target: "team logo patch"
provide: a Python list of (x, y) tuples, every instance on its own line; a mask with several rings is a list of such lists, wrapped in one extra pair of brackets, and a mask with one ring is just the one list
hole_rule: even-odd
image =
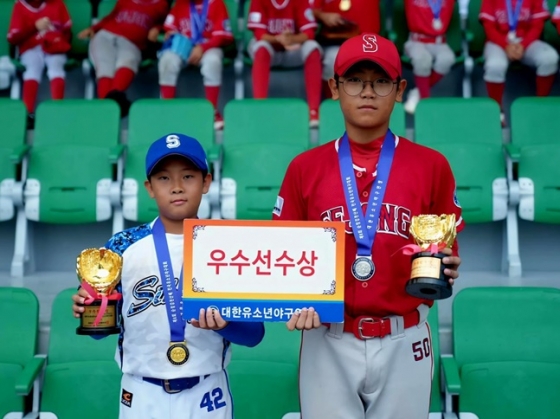
[(373, 53), (377, 52), (378, 48), (377, 39), (375, 35), (371, 35), (365, 34), (362, 39), (363, 39), (363, 51)]
[(133, 394), (123, 389), (122, 391), (121, 400), (121, 404), (122, 404), (128, 407), (131, 407), (133, 396)]
[(456, 191), (454, 193), (453, 199), (454, 203), (457, 207), (461, 208), (460, 202), (459, 202)]
[(281, 215), (282, 210), (284, 202), (284, 199), (280, 196), (278, 196), (273, 210), (273, 214), (279, 216)]
[(178, 136), (173, 134), (168, 136), (167, 135), (166, 140), (167, 148), (176, 148), (180, 146), (180, 144), (181, 144)]
[(252, 22), (257, 23), (261, 22), (262, 18), (262, 14), (258, 12), (251, 12), (249, 15), (249, 21)]

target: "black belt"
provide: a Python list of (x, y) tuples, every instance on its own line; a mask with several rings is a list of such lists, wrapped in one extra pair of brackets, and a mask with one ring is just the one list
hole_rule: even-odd
[(184, 390), (190, 389), (197, 385), (201, 381), (207, 378), (210, 374), (203, 377), (194, 377), (171, 379), (159, 379), (147, 377), (143, 377), (143, 380), (149, 383), (157, 385), (162, 387), (164, 391), (170, 394), (178, 393)]

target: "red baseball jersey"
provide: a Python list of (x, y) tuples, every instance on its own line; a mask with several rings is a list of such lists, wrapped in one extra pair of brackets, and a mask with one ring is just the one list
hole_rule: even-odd
[(525, 48), (540, 37), (546, 20), (551, 16), (546, 6), (546, 2), (542, 0), (483, 0), (479, 16), (485, 30), (487, 40), (504, 48), (508, 45), (507, 35), (509, 31), (508, 15), (507, 10), (506, 1), (512, 1), (512, 10), (515, 10), (518, 1), (522, 1), (522, 4), (516, 33), (517, 37), (522, 39), (521, 43)]
[(552, 21), (556, 26), (560, 35), (560, 1), (559, 1), (554, 10), (552, 16)]
[(159, 26), (162, 24), (168, 11), (168, 4), (166, 0), (117, 0), (116, 5), (110, 13), (93, 27), (96, 32), (102, 29), (106, 30), (112, 33), (126, 38), (142, 49), (146, 47), (148, 33), (151, 28)]
[[(372, 251), (375, 273), (369, 281), (361, 282), (353, 277), (350, 267), (357, 257), (357, 245), (350, 226), (350, 219), (339, 169), (338, 150), (339, 139), (300, 154), (289, 164), (272, 217), (279, 220), (308, 220), (341, 221), (346, 225), (345, 258), (345, 311), (350, 318), (365, 315), (379, 317), (408, 314), (413, 311), (422, 303), (432, 306), (432, 301), (419, 299), (408, 295), (404, 288), (411, 275), (411, 259), (399, 250), (404, 246), (414, 242), (408, 231), (412, 216), (422, 214), (456, 214), (458, 232), (464, 227), (459, 204), (455, 196), (455, 181), (450, 167), (445, 157), (437, 151), (397, 137), (395, 153), (377, 228), (377, 232)], [(370, 191), (376, 175), (375, 169), (383, 139), (379, 138), (370, 144), (362, 145), (350, 142), (351, 153), (362, 207), (365, 212)], [(458, 243), (453, 244), (454, 254), (458, 253)]]
[(380, 9), (379, 0), (352, 0), (350, 9), (342, 11), (340, 7), (341, 0), (311, 0), (312, 7), (326, 13), (337, 13), (347, 20), (356, 24), (362, 33), (379, 33), (381, 28), (380, 23)]
[(71, 25), (71, 20), (66, 7), (62, 0), (46, 0), (36, 8), (21, 0), (17, 0), (14, 6), (7, 37), (8, 41), (19, 48), (20, 54), (40, 44), (41, 38), (35, 24), (37, 20), (45, 17), (49, 18), (56, 31), (64, 32), (69, 41), (71, 35), (70, 31)]
[[(203, 34), (204, 41), (201, 45), (204, 50), (216, 47), (224, 46), (233, 40), (228, 12), (223, 0), (210, 0), (209, 2), (207, 19), (205, 23), (205, 28)], [(165, 19), (164, 28), (165, 31), (176, 31), (188, 37), (192, 36), (191, 28), (190, 9), (190, 5), (189, 1), (178, 1), (174, 6)], [(202, 0), (195, 2), (196, 9), (200, 14), (203, 6)]]
[(266, 33), (274, 35), (280, 34), (287, 31), (291, 33), (305, 33), (309, 39), (314, 39), (317, 24), (312, 11), (307, 0), (252, 0), (249, 13), (247, 28), (253, 31), (257, 40), (258, 40)]
[(440, 18), (442, 25), (441, 29), (436, 29), (433, 24), (434, 16), (428, 0), (405, 0), (405, 11), (408, 29), (412, 32), (435, 37), (444, 35), (447, 31), (452, 17), (455, 5), (455, 0), (442, 0)]

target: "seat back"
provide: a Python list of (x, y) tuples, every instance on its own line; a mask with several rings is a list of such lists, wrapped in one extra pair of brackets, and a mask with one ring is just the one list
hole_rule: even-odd
[(499, 106), (492, 100), (484, 98), (465, 99), (461, 98), (430, 98), (420, 101), (415, 116), (415, 138), (416, 142), (438, 150), (448, 159), (456, 180), (458, 199), (462, 207), (462, 215), (467, 223), (480, 223), (505, 219), (507, 212), (508, 189), (506, 178), (506, 164), (503, 156)]
[[(408, 39), (410, 32), (408, 28), (405, 12), (405, 4), (404, 0), (394, 0), (392, 3), (392, 23), (393, 32), (398, 36), (395, 43), (401, 55), (404, 55), (404, 44)], [(446, 33), (446, 40), (451, 49), (458, 55), (460, 55), (462, 51), (461, 45), (462, 37), (462, 32), (458, 5), (456, 2), (454, 12), (447, 32)]]
[(82, 59), (88, 56), (88, 41), (80, 39), (76, 36), (81, 30), (91, 26), (92, 22), (92, 6), (90, 2), (86, 0), (70, 0), (65, 2), (65, 5), (70, 15), (72, 22), (73, 33), (71, 45), (71, 49), (68, 54), (71, 57)]
[(110, 187), (115, 175), (114, 168), (109, 159), (111, 148), (118, 146), (119, 136), (119, 108), (115, 102), (103, 100), (65, 100), (41, 102), (36, 112), (37, 118), (33, 147), (30, 155), (27, 180), (24, 193), (26, 198), (25, 212), (28, 219), (50, 223), (86, 223), (106, 220), (111, 217)]
[[(338, 101), (334, 100), (324, 100), (321, 105), (319, 115), (320, 119), (319, 128), (319, 144), (324, 144), (340, 137), (344, 132), (345, 128), (343, 115)], [(394, 134), (402, 137), (406, 137), (405, 113), (402, 103), (395, 103), (393, 111), (391, 115), (390, 124), (390, 129)]]
[(158, 216), (158, 209), (154, 200), (150, 198), (143, 185), (145, 178), (145, 157), (148, 149), (152, 142), (166, 134), (175, 133), (182, 133), (193, 137), (200, 141), (207, 151), (214, 143), (214, 132), (213, 125), (214, 111), (211, 103), (203, 99), (179, 99), (164, 101), (157, 99), (142, 99), (134, 103), (130, 109), (127, 151), (123, 189), (123, 214), (126, 220), (141, 222), (149, 222)]
[(16, 395), (15, 384), (19, 374), (36, 353), (38, 332), (39, 302), (35, 294), (30, 290), (25, 288), (5, 287), (0, 287), (0, 316), (3, 320), (0, 324), (0, 372), (0, 418), (10, 411), (23, 411), (24, 405), (24, 399)]
[(463, 412), (470, 412), (476, 414), (479, 419), (545, 419), (557, 417), (560, 407), (560, 363), (553, 364), (542, 362), (510, 361), (506, 362), (494, 362), (470, 364), (463, 367), (461, 374), (461, 393), (459, 399), (459, 409)]
[(300, 411), (299, 405), (298, 382), (299, 355), (301, 336), (300, 332), (289, 332), (284, 323), (265, 323), (265, 337), (258, 346), (251, 348), (236, 345), (232, 345), (232, 360), (227, 368), (232, 393), (235, 403), (235, 415), (240, 418), (247, 419), (280, 419), (287, 413)]
[(0, 221), (12, 219), (14, 215), (14, 207), (11, 195), (12, 187), (15, 181), (20, 179), (17, 166), (11, 161), (10, 156), (15, 149), (25, 144), (26, 118), (26, 108), (22, 101), (7, 99), (0, 99), (0, 126), (2, 126), (2, 135), (0, 143)]
[(553, 288), (527, 287), (474, 287), (461, 290), (455, 297), (453, 303), (453, 351), (460, 373), (464, 365), (481, 363), (522, 361), (527, 362), (560, 363), (560, 336), (557, 332), (560, 328), (560, 290)]
[(558, 141), (558, 134), (560, 130), (560, 118), (558, 118), (558, 109), (560, 109), (560, 98), (539, 98), (521, 98), (513, 102), (511, 109), (511, 133), (512, 143), (520, 149), (520, 158), (518, 168), (518, 173), (520, 188), (520, 196), (519, 214), (521, 218), (533, 221), (560, 224), (560, 167), (558, 163), (560, 159), (560, 145)]
[[(543, 34), (543, 40), (553, 46), (556, 50), (560, 52), (560, 36), (556, 27), (550, 19), (545, 22)], [(554, 11), (557, 4), (557, 0), (547, 0), (548, 6), (551, 13)]]
[(11, 18), (14, 6), (14, 2), (7, 0), (0, 0), (0, 33), (4, 35), (0, 41), (0, 57), (6, 56), (10, 56), (10, 45), (7, 41), (6, 36), (8, 32)]
[(51, 327), (47, 363), (42, 390), (41, 411), (54, 413), (58, 419), (117, 417), (119, 408), (118, 402), (121, 372), (114, 359), (117, 342), (117, 334), (98, 340), (75, 333), (80, 321), (74, 318), (70, 309), (72, 302), (71, 297), (76, 291), (75, 287), (61, 291), (56, 297), (52, 306)]
[(438, 413), (443, 411), (442, 406), (442, 393), (440, 381), (440, 353), (439, 330), (439, 326), (438, 307), (437, 302), (434, 302), (427, 319), (430, 328), (432, 348), (433, 366), (433, 373), (431, 397), (430, 412)]
[(467, 29), (470, 34), (471, 34), (472, 38), (469, 43), (469, 55), (475, 58), (482, 56), (482, 54), (486, 37), (483, 26), (478, 18), (483, 0), (470, 0), (468, 4)]

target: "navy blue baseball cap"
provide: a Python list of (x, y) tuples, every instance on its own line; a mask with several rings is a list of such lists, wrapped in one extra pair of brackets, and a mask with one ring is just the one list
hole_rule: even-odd
[(194, 138), (183, 134), (175, 133), (171, 133), (160, 138), (151, 144), (146, 156), (146, 176), (149, 177), (155, 166), (165, 158), (173, 155), (181, 156), (189, 160), (199, 169), (205, 174), (209, 172), (209, 168), (205, 151), (199, 141)]

